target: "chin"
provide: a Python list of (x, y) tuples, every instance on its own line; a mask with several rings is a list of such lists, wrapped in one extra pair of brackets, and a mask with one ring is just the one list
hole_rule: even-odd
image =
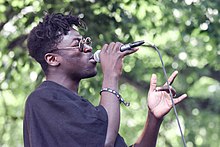
[(97, 72), (93, 72), (95, 73), (90, 74), (87, 78), (93, 77), (97, 75)]
[(86, 72), (82, 77), (82, 79), (89, 78), (93, 77), (97, 75), (97, 70), (93, 70), (95, 71)]

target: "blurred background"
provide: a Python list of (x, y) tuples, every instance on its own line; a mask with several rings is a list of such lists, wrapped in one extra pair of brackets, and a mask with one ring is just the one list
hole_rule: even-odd
[[(166, 1), (158, 0), (84, 0), (0, 0), (0, 79), (0, 147), (23, 147), (23, 122), (24, 108), (26, 97), (44, 80), (44, 76), (39, 65), (32, 59), (28, 55), (26, 44), (27, 35), (32, 28), (39, 22), (46, 12), (72, 12), (72, 14), (84, 16), (84, 20), (88, 26), (88, 30), (81, 33), (92, 38), (94, 51), (101, 48), (102, 44), (114, 41), (120, 41), (124, 43), (140, 40), (150, 41), (157, 45), (161, 52), (168, 75), (170, 75), (176, 69), (180, 73), (173, 84), (179, 95), (187, 93), (189, 98), (177, 106), (177, 110), (186, 141), (187, 147), (220, 147), (220, 33), (220, 0), (170, 0)], [(131, 102), (131, 107), (121, 106), (122, 113), (121, 118), (120, 134), (124, 137), (127, 144), (132, 144), (140, 134), (144, 124), (147, 113), (146, 95), (148, 91), (150, 78), (153, 73), (157, 73), (159, 85), (165, 84), (165, 80), (158, 55), (152, 48), (140, 47), (139, 51), (131, 56), (125, 58), (123, 72), (120, 83), (120, 92), (124, 99)], [(157, 143), (157, 147), (179, 147), (183, 146), (173, 110), (166, 116), (162, 125)], [(83, 80), (80, 86), (80, 95), (90, 100), (94, 105), (98, 105), (99, 99), (99, 91), (101, 87), (102, 76), (99, 64), (98, 67), (99, 72), (97, 76), (88, 80)]]

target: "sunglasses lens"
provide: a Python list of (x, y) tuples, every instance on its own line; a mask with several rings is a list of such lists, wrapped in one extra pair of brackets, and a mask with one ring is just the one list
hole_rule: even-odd
[(90, 46), (92, 45), (92, 42), (90, 37), (85, 37), (87, 38), (82, 38), (84, 39), (80, 40), (79, 44), (79, 48), (82, 53), (84, 49), (84, 44), (86, 44)]
[(90, 46), (92, 45), (92, 42), (90, 37), (88, 37), (85, 39), (85, 43)]

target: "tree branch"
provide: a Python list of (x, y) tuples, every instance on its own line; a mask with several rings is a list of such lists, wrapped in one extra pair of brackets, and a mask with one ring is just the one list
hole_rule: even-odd
[(12, 41), (9, 43), (8, 48), (9, 49), (11, 50), (16, 46), (24, 47), (22, 45), (25, 40), (27, 39), (28, 35), (26, 34), (24, 35), (22, 35), (16, 38)]

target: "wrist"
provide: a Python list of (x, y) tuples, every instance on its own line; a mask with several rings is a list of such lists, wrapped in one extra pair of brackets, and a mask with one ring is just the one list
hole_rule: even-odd
[(118, 86), (119, 78), (117, 76), (111, 75), (103, 75), (102, 89), (103, 88), (107, 87), (115, 90), (118, 92)]
[(164, 118), (163, 117), (159, 118), (154, 115), (153, 112), (150, 111), (150, 109), (148, 109), (148, 118), (150, 121), (151, 122), (155, 123), (159, 124), (157, 123), (161, 124)]
[(116, 74), (103, 74), (103, 82), (106, 81), (109, 83), (118, 83), (119, 79), (119, 76)]
[(110, 93), (114, 95), (118, 98), (120, 104), (121, 103), (122, 103), (126, 106), (130, 106), (130, 103), (129, 102), (125, 102), (125, 100), (120, 96), (122, 95), (118, 94), (120, 93), (110, 88), (102, 88), (100, 92), (100, 96), (102, 92), (106, 92)]
[(112, 72), (103, 72), (103, 79), (117, 80), (119, 80), (120, 75), (116, 73)]

